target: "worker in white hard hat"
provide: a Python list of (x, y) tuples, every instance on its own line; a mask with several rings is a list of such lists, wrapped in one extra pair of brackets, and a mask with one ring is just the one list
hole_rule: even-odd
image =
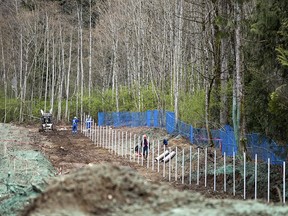
[(77, 117), (75, 116), (72, 121), (72, 134), (76, 134), (77, 133), (78, 123), (79, 121)]
[(91, 129), (92, 119), (93, 118), (89, 115), (87, 115), (86, 122), (86, 129), (89, 130)]

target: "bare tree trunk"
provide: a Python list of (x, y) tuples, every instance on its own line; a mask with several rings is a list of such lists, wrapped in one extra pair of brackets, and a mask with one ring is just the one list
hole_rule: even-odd
[(70, 79), (71, 67), (72, 51), (73, 35), (73, 31), (71, 31), (70, 38), (69, 56), (69, 60), (67, 74), (66, 92), (66, 100), (65, 115), (65, 119), (69, 120), (68, 112), (69, 106), (69, 99), (70, 93), (69, 95)]
[(179, 106), (178, 102), (179, 98), (179, 74), (181, 69), (182, 71), (182, 66), (181, 64), (182, 60), (182, 56), (181, 52), (182, 52), (181, 48), (182, 44), (182, 28), (183, 24), (182, 20), (183, 14), (183, 0), (176, 0), (175, 3), (175, 14), (177, 15), (175, 23), (175, 29), (176, 35), (174, 44), (174, 59), (173, 63), (174, 79), (174, 103), (175, 121), (176, 127), (179, 116)]
[(54, 110), (54, 98), (55, 92), (54, 94), (55, 90), (55, 57), (56, 59), (55, 52), (55, 36), (53, 31), (52, 36), (52, 67), (51, 65), (52, 69), (52, 77), (51, 90), (50, 105), (50, 109)]
[[(221, 97), (220, 91), (221, 89), (221, 44), (222, 40), (220, 39), (221, 37), (221, 31), (219, 25), (215, 20), (219, 17), (221, 17), (221, 12), (219, 12), (219, 3), (216, 1), (212, 1), (208, 8), (210, 12), (213, 8), (213, 11), (209, 17), (210, 18), (209, 22), (211, 26), (210, 35), (211, 33), (210, 39), (212, 54), (212, 66), (211, 70), (214, 72), (212, 73), (215, 78), (214, 84), (213, 88), (215, 89), (212, 94), (215, 101), (219, 102)], [(216, 114), (220, 113), (220, 109), (218, 105), (217, 107), (213, 107), (214, 118), (215, 120), (214, 121), (218, 123), (220, 122), (220, 116)], [(212, 7), (212, 9), (209, 8)]]
[[(45, 97), (44, 106), (44, 110), (46, 113), (47, 105), (47, 98), (48, 92), (49, 70), (49, 42), (50, 38), (49, 33), (49, 23), (48, 16), (46, 13), (46, 27), (45, 34), (47, 35), (46, 38), (47, 42), (46, 40), (46, 67), (45, 88)], [(21, 81), (20, 82), (21, 84)]]
[[(228, 51), (227, 53), (229, 42), (228, 44), (228, 39), (226, 36), (222, 36), (221, 41), (221, 85), (220, 98), (221, 102), (220, 111), (220, 125), (223, 126), (227, 124), (228, 122), (228, 104), (227, 93), (228, 89), (227, 85), (228, 79)], [(228, 17), (227, 10), (227, 2), (223, 0), (220, 4), (221, 13), (224, 18), (224, 19)], [(222, 31), (225, 32), (225, 27), (222, 27)]]
[(83, 59), (83, 30), (82, 23), (83, 25), (82, 16), (82, 5), (79, 12), (79, 20), (80, 42), (80, 63), (81, 79), (81, 90), (80, 107), (80, 115), (84, 114), (83, 113), (83, 106), (84, 90), (84, 76)]
[(77, 55), (77, 68), (76, 83), (74, 93), (75, 91), (76, 97), (76, 116), (80, 115), (79, 114), (79, 92), (80, 86), (79, 88), (80, 82), (80, 41), (79, 43), (80, 39), (78, 38), (80, 38), (80, 34), (79, 25), (78, 27), (78, 34)]
[[(15, 93), (15, 98), (19, 98), (18, 89), (18, 74), (19, 72), (17, 70), (17, 61), (14, 61), (13, 68), (14, 66), (14, 73), (12, 81), (12, 89)], [(12, 52), (12, 55), (13, 59), (16, 59), (16, 55), (15, 52)], [(12, 47), (14, 47), (14, 41), (12, 38)]]
[(140, 112), (142, 109), (142, 101), (141, 96), (142, 98), (141, 88), (142, 78), (141, 74), (142, 66), (142, 55), (141, 51), (142, 46), (141, 46), (143, 38), (143, 32), (142, 27), (143, 29), (143, 19), (142, 21), (143, 16), (142, 11), (142, 4), (141, 0), (139, 1), (133, 1), (134, 7), (136, 12), (134, 12), (134, 16), (135, 40), (134, 44), (133, 49), (135, 53), (134, 60), (134, 68), (136, 77), (137, 99), (137, 110)]
[[(21, 97), (22, 95), (21, 100), (23, 105), (25, 105), (26, 94), (27, 84), (27, 80), (29, 75), (28, 68), (28, 60), (29, 56), (28, 58), (29, 49), (29, 45), (27, 42), (25, 50), (25, 62), (24, 73), (24, 77), (23, 84), (21, 92), (22, 92)], [(21, 114), (21, 115), (20, 119), (21, 117), (21, 122), (25, 121), (24, 120), (23, 108)]]
[[(114, 20), (112, 16), (110, 16), (109, 19), (110, 29), (112, 40), (112, 51), (113, 55), (111, 60), (112, 74), (112, 96), (114, 100), (114, 96), (115, 96), (116, 110), (118, 113), (119, 111), (119, 92), (118, 75), (119, 71), (118, 62), (118, 44), (119, 40), (118, 35), (118, 27)], [(115, 91), (115, 95), (114, 94)]]
[[(43, 94), (43, 90), (44, 84), (43, 82), (46, 71), (45, 70), (45, 64), (47, 48), (46, 44), (46, 40), (48, 40), (48, 39), (47, 35), (48, 36), (46, 31), (45, 30), (45, 35), (43, 45), (43, 55), (41, 76), (41, 80), (39, 88), (38, 97), (39, 95), (39, 101), (42, 100)], [(46, 98), (45, 101), (44, 103), (46, 103)], [(45, 111), (45, 106), (44, 109)], [(45, 105), (46, 107), (46, 104)]]
[[(19, 60), (20, 58), (19, 67), (19, 80), (20, 98), (20, 103), (19, 118), (19, 122), (21, 122), (23, 110), (23, 103), (21, 99), (22, 99), (22, 94), (23, 94), (22, 90), (22, 86), (23, 64), (23, 28), (20, 24), (20, 53)], [(16, 14), (18, 17), (18, 2), (19, 1), (15, 0), (15, 6)], [(17, 76), (16, 78), (16, 84), (17, 82)], [(17, 98), (18, 96), (17, 92), (16, 90)], [(17, 74), (17, 73), (18, 72), (14, 73)], [(17, 68), (16, 66), (15, 68)]]
[(245, 130), (246, 128), (244, 118), (244, 98), (243, 91), (244, 87), (243, 80), (244, 75), (243, 64), (243, 56), (241, 48), (242, 44), (241, 27), (241, 22), (242, 10), (243, 4), (237, 1), (235, 2), (236, 20), (235, 38), (236, 40), (235, 44), (236, 74), (236, 118), (232, 120), (236, 121), (234, 124), (234, 130), (236, 141), (239, 147), (239, 150), (243, 152), (246, 151), (246, 147)]
[(116, 98), (116, 112), (119, 112), (120, 111), (119, 106), (119, 87), (118, 80), (118, 76), (117, 73), (115, 78), (116, 82), (116, 96), (115, 94)]
[[(210, 120), (210, 101), (212, 88), (214, 81), (214, 79), (210, 80), (207, 80), (207, 82), (205, 88), (205, 119), (207, 134), (208, 142), (209, 146), (214, 147), (214, 143), (213, 143), (211, 131), (209, 122)], [(207, 68), (206, 69), (207, 71)]]
[[(34, 98), (35, 93), (34, 92), (37, 87), (39, 88), (39, 86), (36, 80), (36, 68), (32, 67), (34, 68), (31, 67), (31, 71), (33, 68), (33, 79), (32, 83), (35, 83), (35, 85), (32, 85), (30, 89), (31, 89), (30, 98), (30, 106), (28, 110), (29, 112), (30, 120), (32, 119), (34, 107), (35, 105)], [(39, 52), (38, 47), (38, 37), (37, 30), (38, 18), (34, 24), (34, 33), (37, 34), (33, 40), (35, 46), (34, 57), (34, 61), (36, 64), (34, 65), (37, 65)]]
[(23, 108), (23, 103), (22, 98), (23, 100), (23, 89), (22, 84), (23, 68), (23, 34), (22, 27), (20, 27), (20, 61), (19, 68), (20, 80), (19, 85), (20, 83), (20, 109), (19, 118), (19, 122), (22, 122)]
[(91, 4), (91, 0), (89, 2), (90, 5), (89, 10), (89, 68), (88, 87), (89, 104), (90, 105), (91, 90), (92, 86), (92, 22), (91, 17), (92, 15), (91, 6), (92, 8)]
[[(168, 59), (166, 54), (168, 47), (168, 41), (167, 43), (168, 37), (168, 29), (169, 27), (165, 19), (166, 17), (165, 12), (164, 14), (163, 21), (164, 23), (163, 30), (164, 28), (163, 32), (161, 32), (163, 36), (163, 44), (161, 48), (162, 69), (162, 71), (160, 71), (160, 90), (161, 94), (165, 95), (166, 94), (165, 90), (167, 79), (166, 81), (165, 75), (166, 71), (169, 71), (167, 63), (170, 60)], [(165, 110), (165, 99), (161, 97), (161, 101), (159, 107), (161, 107), (161, 109)], [(168, 5), (164, 4), (164, 10), (167, 11), (167, 6)]]
[(3, 120), (5, 124), (7, 120), (7, 97), (8, 99), (7, 92), (7, 88), (6, 71), (6, 66), (4, 52), (4, 50), (3, 37), (1, 33), (1, 45), (2, 61), (3, 76), (4, 88), (4, 98), (5, 96), (4, 101), (4, 118)]
[(202, 63), (204, 68), (204, 72), (205, 100), (205, 124), (207, 133), (207, 137), (209, 146), (214, 147), (214, 142), (213, 144), (210, 126), (210, 104), (211, 94), (215, 76), (210, 72), (214, 72), (213, 70), (214, 60), (212, 54), (213, 46), (212, 41), (213, 35), (212, 37), (210, 30), (211, 32), (210, 26), (206, 25), (211, 23), (211, 18), (210, 16), (206, 18), (205, 16), (207, 8), (209, 9), (207, 5), (205, 4), (210, 3), (203, 0), (202, 3), (202, 35), (203, 33), (202, 47), (203, 51), (202, 56)]
[(119, 94), (118, 90), (119, 86), (118, 81), (118, 62), (117, 64), (118, 58), (117, 50), (118, 48), (118, 36), (116, 34), (112, 37), (116, 37), (113, 40), (113, 65), (112, 67), (114, 80), (115, 82), (115, 93), (116, 93), (115, 97), (116, 107), (116, 111), (119, 112)]
[(62, 28), (60, 25), (60, 36), (61, 52), (61, 56), (58, 57), (62, 60), (62, 64), (60, 61), (59, 64), (59, 72), (60, 76), (58, 82), (60, 82), (59, 86), (58, 97), (58, 105), (57, 120), (59, 121), (61, 120), (62, 104), (62, 103), (63, 85), (65, 73), (65, 54), (63, 38), (65, 36), (62, 36)]
[(221, 69), (221, 98), (220, 117), (220, 123), (222, 127), (228, 123), (228, 102), (227, 93), (228, 89), (227, 85), (228, 79), (228, 59), (226, 50), (227, 48), (227, 43), (228, 45), (227, 39), (222, 38), (221, 49), (222, 56)]
[(170, 99), (171, 106), (172, 108), (174, 106), (173, 101), (174, 103), (173, 96), (173, 91), (175, 87), (174, 86), (175, 82), (174, 81), (174, 77), (173, 64), (174, 64), (173, 57), (174, 53), (173, 40), (175, 40), (174, 38), (174, 34), (173, 29), (175, 32), (175, 27), (173, 27), (173, 18), (175, 19), (173, 15), (176, 12), (170, 7), (172, 7), (172, 3), (168, 9), (168, 15), (167, 19), (169, 20), (169, 29), (170, 27), (169, 36), (169, 40), (172, 41), (169, 45), (169, 49), (168, 53), (170, 53), (168, 62), (169, 66), (170, 77), (170, 84), (171, 86), (170, 91), (170, 95), (171, 101)]

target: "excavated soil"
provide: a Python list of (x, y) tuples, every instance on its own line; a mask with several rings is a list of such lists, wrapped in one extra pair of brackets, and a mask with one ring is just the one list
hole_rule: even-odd
[(139, 175), (136, 170), (126, 167), (108, 164), (101, 164), (93, 165), (91, 164), (70, 174), (51, 181), (49, 186), (46, 191), (37, 198), (30, 206), (23, 215), (31, 215), (35, 216), (50, 215), (135, 215), (232, 215), (286, 215), (288, 212), (287, 208), (280, 207), (276, 209), (260, 204), (251, 202), (220, 200), (207, 199), (197, 193), (181, 192), (163, 184), (148, 181)]
[[(72, 135), (70, 127), (57, 127), (57, 131), (41, 133), (32, 125), (25, 128), (18, 127), (20, 131), (29, 130), (29, 136), (33, 138), (33, 142), (29, 142), (30, 148), (42, 153), (51, 163), (55, 169), (55, 177), (50, 177), (45, 180), (46, 185), (41, 188), (34, 189), (37, 193), (36, 198), (30, 199), (24, 204), (25, 208), (19, 213), (16, 208), (14, 215), (53, 215), (81, 215), (203, 215), (288, 215), (288, 207), (269, 205), (252, 201), (227, 200), (227, 198), (241, 198), (241, 195), (235, 197), (230, 194), (219, 191), (214, 192), (212, 187), (205, 188), (201, 179), (201, 184), (181, 184), (181, 180), (168, 182), (167, 176), (163, 177), (162, 170), (158, 173), (156, 167), (153, 172), (151, 168), (147, 169), (146, 165), (142, 166), (128, 156), (119, 156), (108, 150), (97, 146), (91, 140), (80, 133)], [(168, 136), (163, 130), (147, 128), (121, 128), (117, 130), (140, 135), (144, 133), (158, 140)], [(177, 138), (168, 142), (170, 146), (187, 144), (185, 139)], [(217, 181), (223, 181), (220, 177)]]

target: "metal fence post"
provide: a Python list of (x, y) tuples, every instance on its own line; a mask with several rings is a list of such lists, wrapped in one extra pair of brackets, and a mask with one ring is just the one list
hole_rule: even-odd
[(192, 146), (190, 145), (189, 160), (189, 183), (191, 186), (192, 180)]
[(214, 191), (216, 191), (216, 161), (217, 157), (216, 154), (216, 150), (214, 150)]
[(199, 175), (200, 175), (199, 170), (200, 168), (199, 169), (200, 163), (200, 155), (199, 157), (200, 152), (198, 151), (200, 151), (198, 147), (197, 150), (197, 185), (199, 185)]
[(205, 187), (207, 187), (207, 152), (208, 150), (206, 146), (205, 151), (205, 172), (204, 170), (205, 174), (204, 173), (205, 176)]
[(286, 165), (284, 160), (283, 163), (283, 202), (285, 205), (286, 193), (285, 186), (286, 184), (285, 185), (286, 177), (286, 172), (285, 174), (286, 170)]
[(177, 159), (178, 155), (178, 151), (177, 153), (178, 150), (176, 145), (175, 151), (176, 155), (175, 156), (175, 180), (177, 183), (178, 177), (177, 168), (178, 164), (178, 160), (177, 162), (178, 158)]
[(268, 181), (267, 196), (267, 201), (269, 204), (270, 200), (270, 158), (268, 158)]
[[(160, 154), (160, 150), (159, 139), (157, 144), (158, 146), (158, 158)], [(157, 161), (158, 165), (157, 172), (161, 171), (160, 170), (160, 164), (158, 159)]]
[(254, 199), (257, 200), (257, 154), (255, 154), (255, 190)]
[(185, 166), (184, 168), (185, 164), (185, 150), (183, 147), (182, 156), (182, 184), (184, 184), (184, 170)]
[(244, 186), (243, 193), (244, 191), (243, 197), (245, 201), (246, 198), (246, 154), (247, 153), (243, 152), (244, 167)]
[(233, 193), (234, 197), (236, 193), (235, 186), (235, 152), (233, 149)]
[(224, 152), (224, 192), (226, 192), (226, 152)]

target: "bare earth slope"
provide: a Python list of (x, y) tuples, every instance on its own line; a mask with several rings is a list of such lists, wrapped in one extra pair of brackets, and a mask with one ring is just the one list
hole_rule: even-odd
[[(60, 128), (57, 132), (39, 133), (37, 128), (31, 126), (26, 128), (18, 127), (21, 133), (17, 133), (14, 125), (8, 138), (12, 140), (15, 133), (18, 137), (28, 136), (31, 141), (17, 145), (17, 149), (22, 149), (21, 156), (28, 149), (38, 153), (42, 153), (51, 163), (55, 169), (55, 177), (46, 174), (46, 186), (41, 184), (41, 188), (29, 186), (29, 182), (24, 184), (32, 188), (35, 199), (23, 202), (24, 210), (19, 213), (19, 209), (12, 205), (10, 209), (14, 209), (14, 213), (5, 215), (35, 215), (39, 216), (90, 215), (288, 215), (288, 207), (267, 205), (251, 201), (243, 201), (223, 199), (209, 199), (191, 190), (184, 190), (176, 183), (168, 183), (163, 180), (162, 174), (147, 168), (126, 158), (112, 154), (106, 149), (98, 147), (82, 134), (72, 135), (70, 129)], [(49, 163), (44, 163), (38, 159), (32, 161), (40, 163), (26, 168), (25, 163), (22, 167), (24, 171), (19, 170), (19, 174), (23, 173), (26, 179), (30, 179), (28, 175), (44, 177), (41, 172), (47, 170), (44, 166), (52, 170)], [(166, 136), (163, 132), (154, 129), (142, 128), (128, 129), (122, 130), (133, 130), (133, 133), (142, 134), (156, 133), (160, 136)], [(24, 194), (7, 192), (2, 202), (0, 199), (0, 206), (9, 197), (10, 203), (14, 204), (13, 197), (18, 198)], [(15, 152), (15, 142), (8, 146), (5, 158), (12, 157)], [(210, 197), (225, 197), (220, 194), (214, 194), (210, 192)], [(9, 167), (13, 172), (13, 163)], [(182, 191), (175, 189), (180, 187)]]
[[(150, 171), (138, 164), (122, 157), (111, 154), (108, 150), (96, 147), (88, 138), (80, 134), (73, 136), (69, 130), (64, 130), (45, 134), (48, 142), (40, 144), (41, 151), (45, 153), (52, 163), (59, 171), (62, 175), (52, 180), (49, 184), (48, 188), (35, 200), (30, 205), (22, 215), (288, 215), (288, 208), (279, 206), (275, 207), (250, 201), (224, 200), (216, 200), (205, 198), (197, 193), (193, 193), (186, 191), (180, 191), (164, 183), (159, 183), (162, 179), (161, 174)], [(145, 128), (135, 132), (144, 133), (151, 132)]]
[(52, 181), (46, 191), (39, 196), (30, 206), (23, 215), (31, 215), (35, 216), (46, 215), (141, 215), (238, 215), (288, 215), (288, 208), (280, 207), (275, 208), (250, 201), (240, 201), (218, 200), (206, 199), (202, 196), (196, 193), (191, 193), (184, 191), (181, 192), (168, 186), (150, 182), (139, 176), (135, 170), (127, 167), (123, 167), (107, 164), (96, 165), (88, 165), (68, 175), (57, 178)]

